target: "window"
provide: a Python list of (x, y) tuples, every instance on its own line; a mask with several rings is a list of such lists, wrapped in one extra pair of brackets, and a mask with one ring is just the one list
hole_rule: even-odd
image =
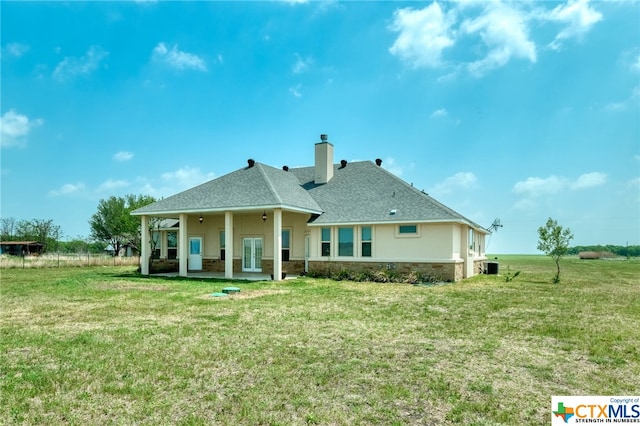
[(372, 257), (372, 236), (371, 227), (361, 227), (361, 257)]
[(399, 234), (417, 234), (417, 225), (400, 225), (399, 228)]
[(353, 228), (338, 228), (338, 256), (353, 256), (354, 236)]
[(331, 254), (331, 229), (329, 228), (322, 228), (321, 231), (321, 256), (330, 256)]
[(153, 231), (151, 236), (152, 258), (155, 259), (159, 259), (161, 255), (161, 247), (160, 232), (157, 231)]
[(282, 261), (289, 261), (290, 255), (290, 230), (286, 229), (282, 231)]
[(474, 229), (469, 229), (468, 233), (469, 245), (469, 249), (472, 251), (474, 251), (475, 247), (475, 242), (474, 238), (475, 234), (473, 230)]
[(167, 245), (168, 249), (167, 254), (168, 259), (176, 259), (177, 257), (177, 232), (173, 231), (171, 231), (167, 233)]
[(225, 260), (225, 231), (221, 231), (219, 232), (220, 248), (220, 260)]

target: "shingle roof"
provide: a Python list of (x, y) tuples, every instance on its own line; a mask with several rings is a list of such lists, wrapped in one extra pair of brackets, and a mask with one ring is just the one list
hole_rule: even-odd
[(168, 214), (182, 212), (199, 212), (222, 211), (230, 209), (280, 207), (292, 210), (307, 211), (311, 213), (320, 214), (322, 210), (308, 192), (301, 187), (293, 174), (256, 162), (254, 166), (241, 169), (133, 211), (133, 215), (152, 214)]
[(324, 213), (312, 219), (312, 223), (317, 224), (403, 222), (451, 221), (467, 223), (476, 228), (483, 228), (382, 168), (369, 161), (349, 163), (344, 167), (334, 165), (334, 177), (325, 185), (314, 185), (314, 167), (291, 169), (302, 185), (323, 209)]
[(181, 212), (201, 212), (280, 207), (296, 211), (311, 213), (310, 224), (373, 223), (424, 222), (435, 221), (467, 223), (473, 227), (486, 231), (480, 226), (410, 185), (384, 169), (368, 161), (349, 163), (344, 167), (335, 164), (333, 178), (326, 184), (318, 185), (314, 184), (314, 167), (292, 168), (286, 171), (258, 163), (251, 167), (244, 168), (131, 212), (136, 215), (149, 214), (175, 214)]

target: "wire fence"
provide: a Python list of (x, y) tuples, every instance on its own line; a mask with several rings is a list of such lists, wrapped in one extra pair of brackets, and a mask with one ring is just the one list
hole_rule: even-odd
[(23, 256), (0, 255), (0, 269), (21, 268), (46, 268), (104, 266), (138, 266), (140, 262), (139, 256), (123, 257), (92, 253), (75, 253), (71, 254), (65, 253), (48, 253), (43, 255), (31, 256), (33, 255)]

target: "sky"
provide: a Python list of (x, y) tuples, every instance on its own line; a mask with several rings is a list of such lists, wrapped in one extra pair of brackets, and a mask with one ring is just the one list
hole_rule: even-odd
[(487, 238), (487, 253), (537, 253), (538, 229), (550, 217), (573, 232), (572, 245), (640, 245), (640, 9), (639, 1), (462, 1), (429, 2), (336, 2), (332, 1), (194, 2), (133, 1), (105, 2), (1, 2), (0, 58), (1, 218), (53, 220), (66, 239), (90, 236), (89, 220), (101, 199), (129, 194), (165, 197), (246, 166), (247, 158), (276, 167), (313, 166), (314, 145), (324, 132), (334, 146), (335, 162), (383, 159), (383, 167), (485, 228), (499, 218), (503, 226)]

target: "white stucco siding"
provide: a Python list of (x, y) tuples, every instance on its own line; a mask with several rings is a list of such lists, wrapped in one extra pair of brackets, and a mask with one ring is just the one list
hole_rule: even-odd
[(452, 239), (453, 243), (452, 256), (455, 259), (462, 259), (461, 244), (461, 238), (462, 226), (459, 224), (454, 224), (452, 231)]
[(304, 242), (305, 234), (308, 230), (307, 225), (306, 225), (310, 215), (304, 214), (299, 214), (288, 212), (283, 212), (283, 229), (290, 229), (290, 259), (304, 259), (305, 251)]
[[(309, 232), (311, 237), (310, 258), (317, 260), (330, 259), (338, 261), (342, 259), (346, 260), (381, 261), (418, 261), (416, 262), (459, 259), (454, 253), (455, 249), (460, 250), (460, 228), (458, 224), (421, 224), (415, 224), (417, 232), (413, 234), (406, 234), (400, 233), (398, 224), (369, 225), (372, 229), (372, 257), (361, 257), (361, 225), (326, 226), (331, 229), (331, 257), (321, 257), (321, 227), (310, 227)], [(337, 255), (337, 230), (341, 227), (354, 227), (354, 256), (342, 257)]]
[(453, 258), (453, 250), (454, 246), (453, 235), (454, 226), (451, 224), (417, 224), (417, 234), (403, 234), (399, 233), (399, 225), (395, 224), (393, 225), (380, 225), (375, 227), (374, 254), (375, 258), (400, 260), (409, 261), (413, 261), (441, 259), (446, 260)]

